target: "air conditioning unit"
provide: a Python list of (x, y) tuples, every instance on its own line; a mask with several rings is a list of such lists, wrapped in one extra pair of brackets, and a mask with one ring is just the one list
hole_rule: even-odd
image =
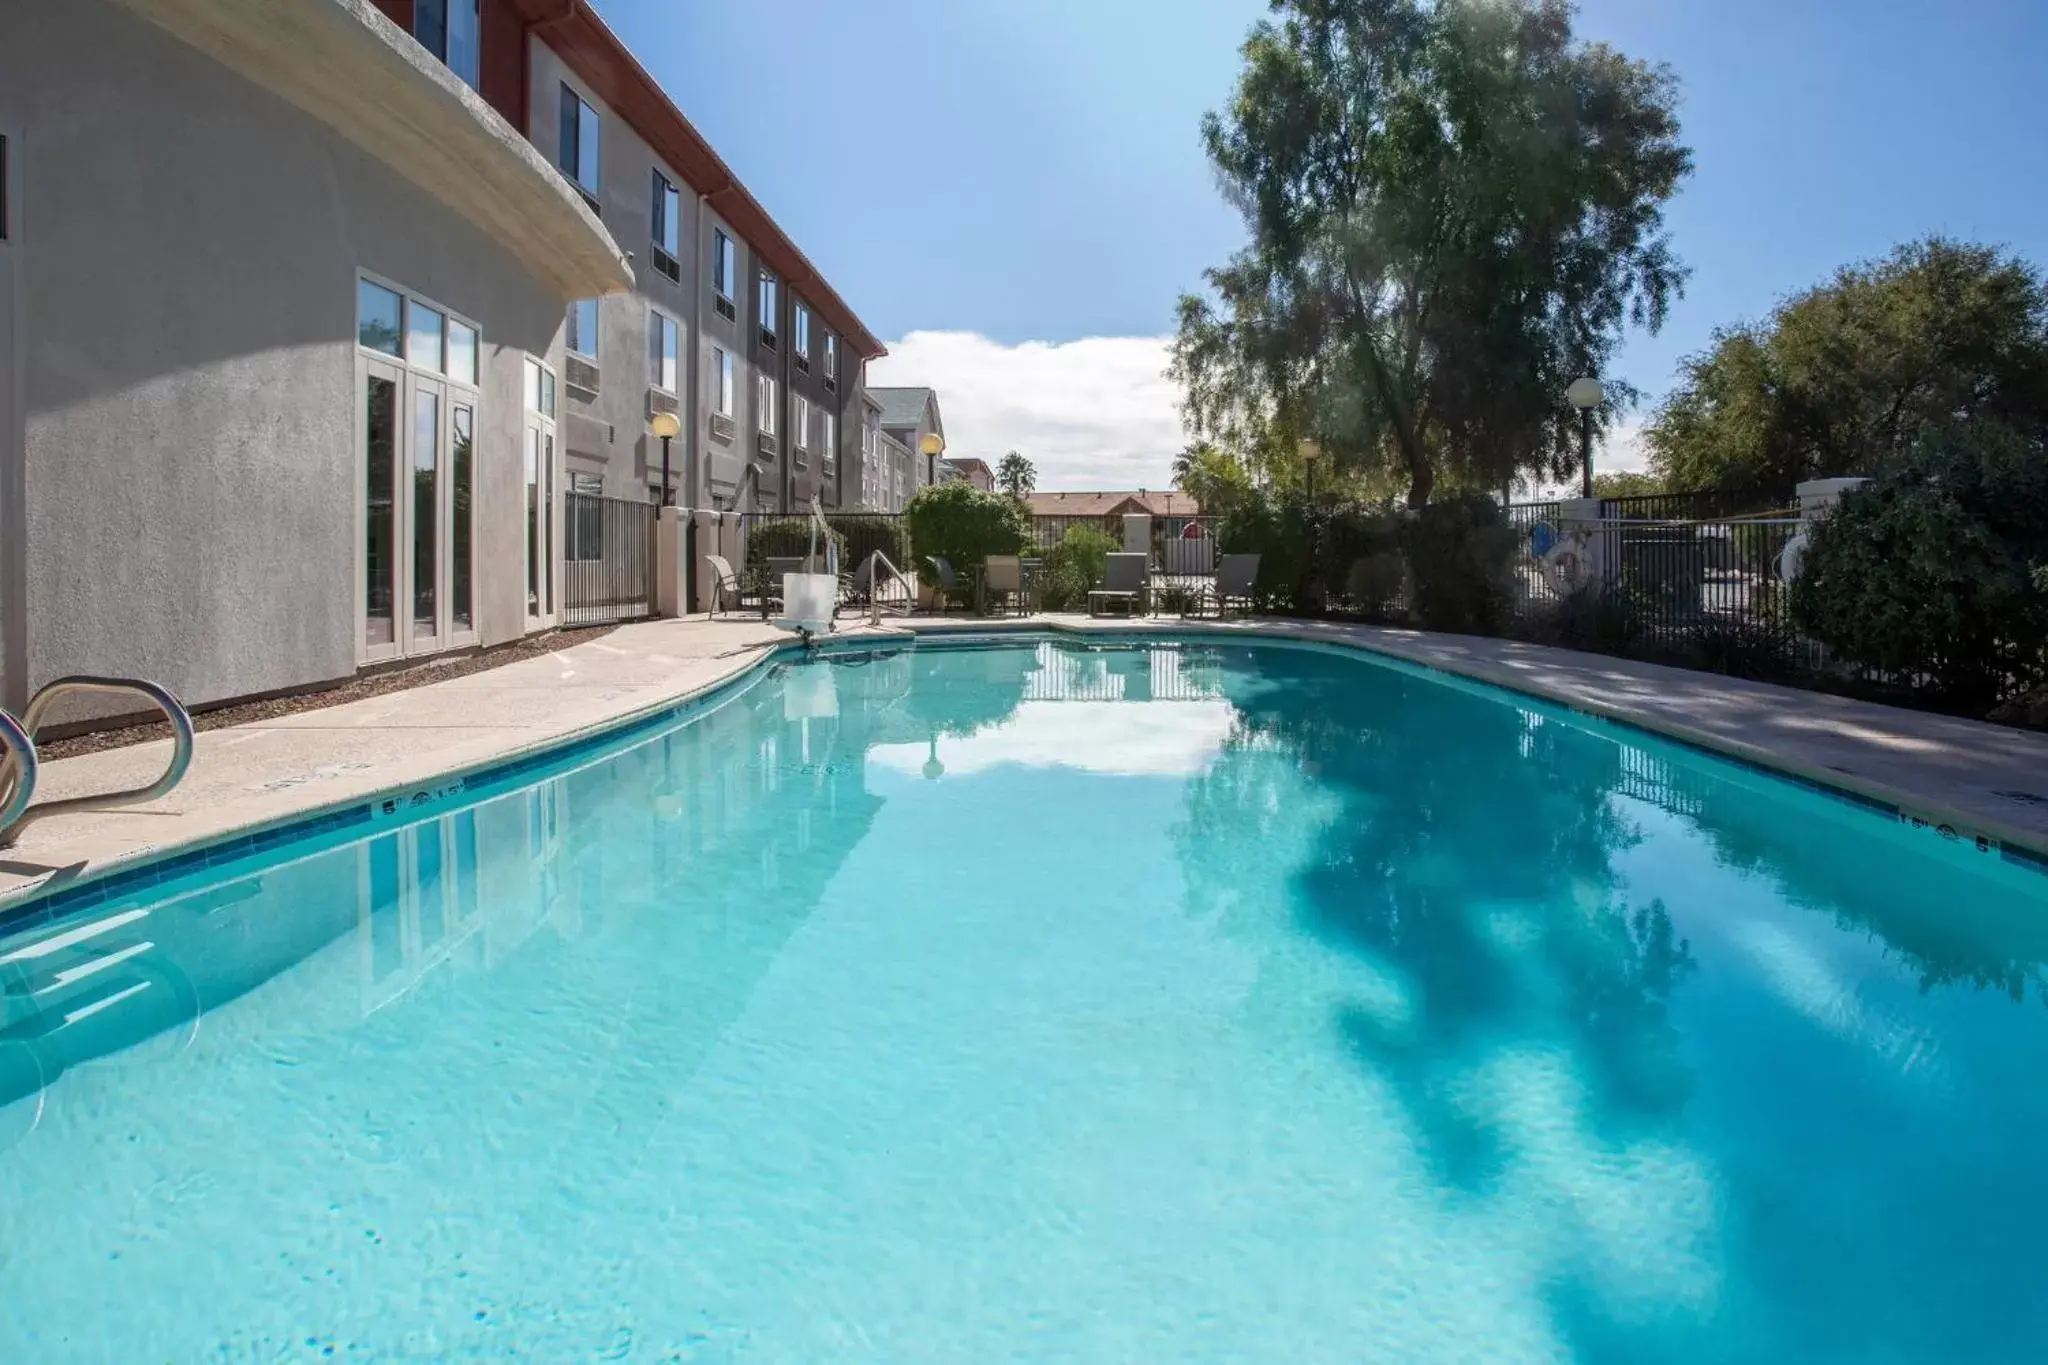
[(736, 319), (736, 306), (733, 300), (719, 295), (715, 300), (715, 309), (721, 316), (730, 321)]
[(777, 347), (777, 335), (774, 330), (763, 325), (759, 330), (759, 340), (761, 345), (772, 350)]
[(596, 364), (572, 353), (565, 356), (562, 372), (563, 381), (571, 388), (578, 390), (586, 397), (595, 397), (600, 391), (601, 370)]
[(737, 431), (733, 417), (721, 414), (712, 414), (710, 418), (710, 435), (715, 440), (728, 443), (732, 441)]
[(800, 371), (806, 373), (810, 372), (810, 363), (808, 357), (800, 354), (794, 356), (794, 365)]
[(757, 436), (757, 453), (764, 458), (773, 458), (779, 454), (779, 444), (775, 435), (765, 432), (759, 432)]
[(655, 247), (652, 252), (655, 268), (673, 282), (680, 283), (680, 268), (677, 260), (660, 247)]
[(661, 413), (666, 413), (680, 417), (682, 406), (679, 397), (658, 388), (650, 388), (647, 401), (648, 413), (649, 418)]

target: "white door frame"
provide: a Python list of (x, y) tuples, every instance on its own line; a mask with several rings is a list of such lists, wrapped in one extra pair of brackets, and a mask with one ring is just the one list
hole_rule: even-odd
[[(527, 604), (525, 620), (528, 631), (552, 628), (559, 620), (563, 554), (561, 518), (564, 455), (558, 438), (556, 421), (550, 413), (526, 404), (521, 439), (521, 504), (520, 521), (523, 549), (521, 590)], [(529, 468), (540, 484), (542, 514), (537, 523), (529, 520)], [(538, 357), (526, 358), (539, 369), (549, 390), (554, 391), (555, 371)], [(545, 562), (535, 593), (534, 563), (537, 557)]]

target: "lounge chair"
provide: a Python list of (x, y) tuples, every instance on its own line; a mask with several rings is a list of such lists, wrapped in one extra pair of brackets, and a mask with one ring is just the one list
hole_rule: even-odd
[(1101, 615), (1111, 602), (1122, 602), (1127, 614), (1143, 614), (1147, 608), (1149, 573), (1149, 555), (1142, 553), (1112, 553), (1107, 556), (1107, 565), (1103, 585), (1089, 592), (1088, 601), (1090, 616)]
[(1021, 559), (1016, 556), (989, 556), (985, 563), (983, 583), (986, 601), (993, 605), (999, 594), (1005, 612), (1022, 601), (1023, 589), (1023, 572)]
[(1183, 616), (1205, 614), (1212, 606), (1218, 617), (1225, 615), (1234, 602), (1247, 611), (1251, 608), (1261, 557), (1258, 553), (1246, 554), (1230, 554), (1221, 556), (1214, 579), (1200, 586), (1190, 604), (1183, 612)]
[(742, 605), (742, 589), (740, 580), (726, 559), (716, 555), (704, 555), (704, 560), (713, 585), (711, 615), (716, 616), (727, 610), (725, 603), (730, 596), (731, 610), (738, 611)]
[(964, 597), (964, 590), (956, 573), (948, 560), (941, 556), (930, 556), (927, 561), (932, 571), (932, 587), (934, 600), (931, 610), (935, 613), (942, 613), (950, 602), (957, 597)]

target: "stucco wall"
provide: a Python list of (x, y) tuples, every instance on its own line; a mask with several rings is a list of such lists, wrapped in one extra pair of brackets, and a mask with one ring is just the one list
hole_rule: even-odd
[(31, 683), (74, 671), (148, 674), (195, 703), (347, 676), (357, 667), (356, 544), (359, 505), (354, 332), (357, 269), (379, 273), (476, 320), (484, 337), (476, 506), (479, 628), (487, 644), (523, 632), (521, 355), (548, 353), (561, 326), (561, 303), (491, 241), (326, 128), (106, 0), (10, 0), (0, 19), (0, 124), (19, 131), (22, 302), (27, 660)]

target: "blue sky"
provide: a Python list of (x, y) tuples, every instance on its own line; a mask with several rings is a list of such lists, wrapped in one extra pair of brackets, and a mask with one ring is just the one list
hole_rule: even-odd
[[(1021, 447), (1038, 459), (1044, 487), (1158, 482), (1179, 438), (1156, 358), (1177, 297), (1241, 241), (1241, 226), (1217, 194), (1196, 134), (1199, 117), (1228, 97), (1244, 32), (1267, 10), (1260, 0), (596, 0), (599, 10), (892, 351), (876, 379), (938, 386), (956, 453)], [(1669, 211), (1675, 245), (1694, 273), (1662, 334), (1631, 337), (1617, 369), (1654, 398), (1717, 325), (1765, 312), (1778, 297), (1905, 239), (1935, 231), (1996, 242), (2048, 264), (2048, 2), (2023, 0), (1585, 0), (1579, 33), (1676, 69), (1697, 170)]]

